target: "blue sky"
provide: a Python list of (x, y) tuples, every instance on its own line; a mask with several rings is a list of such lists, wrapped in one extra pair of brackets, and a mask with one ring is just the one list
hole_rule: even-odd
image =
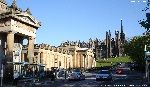
[[(135, 2), (134, 3), (129, 0), (17, 0), (17, 6), (25, 10), (26, 8), (30, 8), (32, 15), (40, 21), (42, 22), (42, 26), (38, 29), (37, 34), (36, 43), (45, 43), (57, 46), (63, 41), (70, 40), (74, 41), (79, 40), (83, 41), (88, 41), (89, 38), (95, 39), (96, 38), (103, 40), (105, 39), (105, 35), (106, 31), (111, 30), (113, 37), (114, 35), (115, 30), (120, 30), (120, 19), (123, 19), (123, 26), (126, 37), (130, 38), (137, 35), (143, 35), (141, 34), (145, 31), (138, 23), (138, 21), (145, 18), (145, 12), (140, 11), (146, 6), (146, 3), (142, 2), (145, 0), (135, 0)], [(12, 0), (7, 0), (9, 6), (12, 2)]]

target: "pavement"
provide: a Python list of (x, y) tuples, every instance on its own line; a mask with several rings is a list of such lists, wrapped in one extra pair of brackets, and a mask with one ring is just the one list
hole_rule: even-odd
[(56, 79), (54, 80), (56, 81), (51, 81), (51, 79), (46, 79), (38, 82), (34, 82), (32, 85), (32, 82), (24, 82), (18, 81), (18, 82), (17, 86), (13, 86), (12, 83), (12, 82), (7, 84), (3, 84), (3, 86), (1, 87), (55, 87), (55, 85), (57, 85), (59, 83), (65, 83), (65, 81), (67, 81), (64, 77), (60, 77)]

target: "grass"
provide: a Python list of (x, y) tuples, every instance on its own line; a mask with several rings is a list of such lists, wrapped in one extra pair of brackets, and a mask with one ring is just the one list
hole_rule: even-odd
[(97, 61), (96, 66), (99, 67), (108, 66), (112, 66), (112, 64), (116, 63), (125, 62), (129, 62), (133, 61), (129, 58), (131, 57), (126, 56), (128, 57), (122, 57), (112, 58), (108, 58), (108, 60), (101, 59)]

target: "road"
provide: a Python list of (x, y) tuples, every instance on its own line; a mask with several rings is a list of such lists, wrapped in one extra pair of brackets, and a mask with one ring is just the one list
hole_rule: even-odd
[(47, 86), (52, 87), (150, 87), (150, 85), (146, 84), (142, 79), (143, 78), (143, 74), (141, 73), (140, 73), (133, 71), (129, 71), (129, 73), (125, 75), (118, 75), (118, 76), (114, 74), (113, 75), (113, 80), (111, 81), (96, 81), (95, 78), (96, 73), (85, 73), (83, 74), (87, 77), (86, 78), (85, 80), (77, 81), (69, 81), (62, 78), (63, 79), (58, 79), (54, 82), (48, 81), (44, 83), (47, 83), (40, 86), (41, 87), (49, 87)]

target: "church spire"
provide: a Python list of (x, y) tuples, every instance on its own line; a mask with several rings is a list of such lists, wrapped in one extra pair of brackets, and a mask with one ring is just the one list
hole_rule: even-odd
[(122, 18), (121, 20), (121, 27), (120, 38), (123, 43), (125, 39), (125, 33), (124, 35), (123, 29)]
[(121, 18), (121, 33), (123, 33), (123, 29), (122, 20)]

